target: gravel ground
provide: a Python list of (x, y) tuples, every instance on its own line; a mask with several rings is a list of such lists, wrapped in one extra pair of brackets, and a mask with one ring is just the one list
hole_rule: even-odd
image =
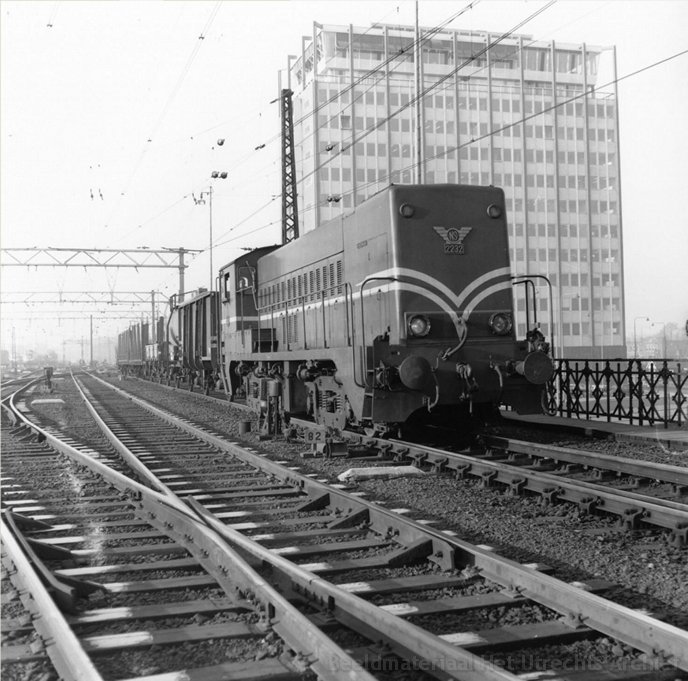
[[(388, 507), (404, 506), (422, 517), (435, 520), (434, 528), (454, 530), (464, 540), (496, 546), (502, 555), (524, 562), (541, 562), (555, 568), (557, 576), (570, 580), (593, 578), (605, 579), (620, 585), (613, 593), (614, 598), (631, 607), (647, 609), (656, 617), (682, 627), (688, 627), (688, 551), (670, 546), (661, 532), (645, 531), (632, 534), (615, 530), (615, 520), (583, 515), (576, 507), (567, 505), (546, 506), (537, 498), (508, 496), (495, 489), (484, 489), (478, 482), (428, 474), (417, 478), (402, 478), (359, 482), (357, 489), (366, 493), (367, 498), (384, 501)], [(181, 390), (171, 390), (146, 382), (130, 379), (121, 386), (171, 411), (205, 424), (235, 440), (239, 440), (239, 421), (251, 420), (253, 431), (241, 437), (242, 443), (267, 454), (274, 459), (287, 460), (301, 467), (301, 473), (318, 473), (330, 479), (349, 468), (367, 464), (362, 460), (301, 458), (300, 454), (309, 448), (306, 444), (259, 440), (255, 416), (226, 403), (200, 399)], [(661, 459), (662, 449), (646, 443), (621, 443), (591, 439), (579, 440), (566, 435), (555, 439), (559, 446), (576, 446), (651, 460)], [(373, 458), (372, 465), (383, 465)], [(342, 581), (354, 581), (351, 575)]]

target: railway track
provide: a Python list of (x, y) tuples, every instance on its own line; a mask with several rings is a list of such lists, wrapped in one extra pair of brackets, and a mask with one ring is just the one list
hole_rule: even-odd
[[(519, 651), (542, 650), (544, 645), (563, 646), (604, 633), (645, 652), (648, 668), (656, 671), (659, 659), (684, 668), (685, 632), (549, 576), (543, 566), (523, 565), (500, 558), (488, 549), (467, 544), (422, 522), (405, 517), (404, 509), (387, 509), (245, 450), (136, 399), (131, 400), (89, 381), (89, 387), (112, 429), (130, 441), (140, 460), (158, 470), (160, 481), (197, 510), (207, 523), (228, 541), (263, 564), (287, 587), (302, 607), (316, 610), (312, 618), (328, 631), (336, 628), (354, 658), (372, 668), (425, 669), (434, 664), (436, 672), (447, 673), (447, 665), (458, 671), (455, 678), (472, 678), (466, 670), (479, 670), (478, 678), (512, 678), (491, 663), (508, 649)], [(168, 425), (150, 419), (152, 414), (211, 444), (210, 453), (204, 453)], [(229, 454), (233, 457), (231, 467), (243, 462), (247, 467), (222, 472), (230, 476), (221, 478), (217, 470)], [(584, 585), (593, 592), (610, 585), (597, 582)], [(471, 618), (491, 626), (481, 629), (479, 624), (466, 628)], [(342, 626), (349, 626), (349, 636), (341, 633)], [(425, 627), (403, 624), (408, 619)], [(214, 474), (208, 474), (209, 456)], [(323, 602), (329, 607), (316, 612)], [(358, 638), (350, 639), (352, 628)]]
[(486, 448), (481, 454), (487, 458), (512, 462), (517, 465), (530, 466), (546, 471), (552, 471), (572, 477), (579, 476), (583, 479), (591, 479), (596, 482), (636, 491), (641, 491), (648, 496), (680, 501), (685, 501), (688, 497), (688, 467), (678, 466), (627, 458), (574, 448), (540, 444), (512, 438), (494, 437), (483, 437), (483, 443)]
[[(348, 432), (337, 435), (352, 447), (361, 448), (397, 463), (407, 463), (436, 472), (451, 472), (457, 478), (471, 476), (480, 479), (485, 486), (498, 485), (516, 495), (528, 493), (541, 495), (549, 502), (571, 502), (587, 512), (598, 512), (616, 515), (624, 528), (633, 529), (646, 525), (666, 529), (677, 546), (684, 546), (688, 540), (688, 507), (683, 501), (688, 485), (688, 468), (650, 463), (570, 449), (494, 438), (489, 439), (495, 448), (477, 452), (465, 453), (403, 441), (372, 438)], [(292, 419), (291, 424), (303, 433), (310, 433), (310, 439), (327, 443), (328, 435), (325, 430), (307, 421)], [(641, 479), (654, 484), (662, 483), (662, 492), (675, 496), (678, 500), (662, 498), (653, 494), (641, 493), (639, 483)], [(578, 470), (590, 470), (596, 482), (575, 477)], [(601, 484), (610, 480), (625, 479), (625, 486), (614, 486)]]
[[(373, 678), (307, 619), (175, 496), (160, 486), (140, 465), (134, 470), (121, 461), (118, 465), (128, 476), (108, 465), (119, 459), (116, 450), (102, 452), (66, 440), (51, 426), (42, 429), (37, 423), (14, 425), (3, 415), (3, 492), (2, 533), (7, 573), (28, 607), (29, 617), (19, 621), (30, 644), (15, 644), (3, 651), (3, 678), (21, 677), (16, 665), (36, 663), (37, 652), (48, 653), (56, 672), (47, 671), (46, 679), (186, 678), (195, 679), (297, 679), (308, 668), (323, 678), (342, 678), (331, 670), (348, 669), (363, 679)], [(14, 419), (26, 418), (27, 407), (19, 402), (14, 411)], [(32, 432), (42, 441), (35, 444)]]

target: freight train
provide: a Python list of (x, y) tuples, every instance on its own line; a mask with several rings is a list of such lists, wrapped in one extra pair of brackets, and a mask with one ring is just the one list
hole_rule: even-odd
[(271, 398), (278, 398), (283, 414), (306, 416), (334, 430), (353, 427), (378, 434), (395, 434), (403, 424), (428, 421), (455, 422), (463, 415), (505, 404), (522, 413), (540, 411), (543, 388), (554, 371), (549, 346), (537, 325), (529, 324), (524, 338), (517, 339), (513, 316), (513, 279), (509, 262), (507, 219), (502, 189), (457, 185), (391, 185), (350, 212), (284, 245), (256, 248), (219, 269), (216, 291), (202, 291), (182, 303), (173, 298), (163, 335), (148, 344), (137, 365), (124, 352), (132, 329), (120, 336), (122, 369), (177, 380), (189, 378), (207, 388), (219, 382), (231, 400), (241, 399), (258, 412), (264, 412)]

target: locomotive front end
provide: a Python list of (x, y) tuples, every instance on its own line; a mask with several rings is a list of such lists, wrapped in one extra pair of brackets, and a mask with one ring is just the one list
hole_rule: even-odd
[(405, 422), (414, 414), (443, 414), (455, 419), (458, 406), (469, 412), (506, 403), (521, 411), (539, 410), (542, 388), (554, 372), (548, 344), (536, 328), (529, 331), (523, 342), (516, 339), (506, 217), (503, 190), (492, 187), (472, 187), (456, 185), (431, 185), (423, 186), (394, 186), (389, 189), (390, 245), (387, 251), (387, 266), (362, 275), (360, 298), (363, 333), (366, 337), (365, 374), (367, 381), (367, 409), (373, 422)]

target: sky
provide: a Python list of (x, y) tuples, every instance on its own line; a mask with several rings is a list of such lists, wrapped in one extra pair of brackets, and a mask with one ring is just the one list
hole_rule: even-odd
[[(212, 187), (213, 269), (237, 257), (242, 250), (280, 241), (280, 162), (277, 71), (285, 69), (288, 55), (299, 53), (302, 36), (311, 34), (313, 22), (368, 27), (371, 23), (414, 24), (415, 2), (262, 1), (184, 2), (4, 1), (0, 2), (1, 55), (0, 136), (1, 168), (0, 206), (1, 247), (126, 248), (184, 248), (204, 251), (187, 257), (186, 290), (209, 285), (210, 204), (194, 202)], [(688, 214), (682, 202), (688, 188), (688, 77), (688, 53), (619, 82), (620, 144), (627, 330), (650, 334), (664, 323), (684, 326), (688, 316)], [(623, 77), (688, 49), (688, 0), (559, 0), (517, 31), (538, 40), (616, 47), (618, 76)], [(159, 291), (164, 300), (179, 288), (176, 269), (4, 268), (0, 271), (3, 300), (14, 291)], [(20, 345), (48, 346), (65, 343), (68, 357), (78, 352), (80, 338), (89, 333), (89, 321), (72, 320), (76, 308), (94, 314), (96, 336), (112, 335), (130, 324), (130, 319), (107, 320), (108, 314), (139, 315), (123, 307), (15, 305), (2, 304), (1, 346), (9, 349), (12, 326)], [(534, 0), (481, 0), (449, 25), (454, 28), (504, 33), (548, 3)], [(419, 1), (420, 25), (437, 26), (469, 2)], [(210, 180), (212, 171), (228, 172), (227, 179)]]

